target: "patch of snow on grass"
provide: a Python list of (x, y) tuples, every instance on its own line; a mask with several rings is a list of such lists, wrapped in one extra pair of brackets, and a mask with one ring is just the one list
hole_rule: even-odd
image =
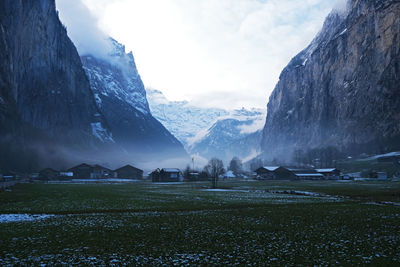
[(35, 215), (25, 214), (0, 214), (0, 223), (22, 222), (29, 222), (37, 220), (41, 220), (49, 218), (55, 216), (53, 215), (49, 215), (39, 214)]
[(248, 192), (244, 190), (225, 189), (204, 189), (200, 191), (216, 192)]

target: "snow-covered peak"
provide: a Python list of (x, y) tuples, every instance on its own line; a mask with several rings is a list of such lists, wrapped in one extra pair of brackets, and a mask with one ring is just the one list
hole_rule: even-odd
[(97, 104), (99, 105), (103, 102), (104, 98), (116, 98), (127, 103), (132, 107), (136, 109), (145, 115), (150, 114), (150, 111), (146, 97), (146, 92), (143, 84), (135, 64), (133, 55), (131, 52), (127, 53), (125, 51), (125, 46), (110, 37), (109, 40), (112, 48), (107, 59), (97, 58), (94, 56), (82, 56), (82, 62), (87, 75), (90, 81), (92, 89), (95, 94)]
[[(161, 91), (147, 88), (147, 94), (152, 114), (171, 132), (184, 144), (188, 152), (201, 157), (208, 158), (213, 155), (223, 157), (225, 161), (231, 154), (235, 154), (244, 158), (259, 147), (259, 134), (265, 123), (266, 114), (264, 109), (245, 109), (229, 110), (214, 108), (202, 108), (194, 105), (189, 101), (169, 101)], [(238, 150), (231, 147), (229, 147), (234, 145), (244, 151), (241, 155)], [(236, 142), (240, 142), (239, 146)], [(228, 153), (224, 152), (231, 151)]]

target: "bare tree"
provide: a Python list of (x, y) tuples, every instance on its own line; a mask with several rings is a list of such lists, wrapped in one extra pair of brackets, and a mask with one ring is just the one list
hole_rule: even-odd
[(212, 187), (215, 188), (217, 187), (218, 177), (225, 172), (224, 167), (222, 160), (216, 158), (212, 158), (205, 167), (205, 170), (208, 174), (210, 178), (211, 176), (212, 182)]

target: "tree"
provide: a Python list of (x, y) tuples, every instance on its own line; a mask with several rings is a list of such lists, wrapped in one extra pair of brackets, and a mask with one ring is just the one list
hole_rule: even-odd
[(216, 158), (212, 158), (205, 167), (205, 170), (208, 174), (210, 178), (211, 176), (212, 182), (212, 187), (215, 188), (217, 187), (218, 177), (225, 172), (222, 160)]
[(242, 173), (243, 171), (242, 166), (242, 162), (238, 157), (234, 157), (230, 162), (228, 169), (228, 170), (232, 171), (237, 177), (237, 175)]
[(185, 181), (187, 181), (191, 180), (191, 174), (190, 176), (191, 170), (189, 165), (187, 165), (186, 169), (185, 169), (183, 174), (184, 176)]

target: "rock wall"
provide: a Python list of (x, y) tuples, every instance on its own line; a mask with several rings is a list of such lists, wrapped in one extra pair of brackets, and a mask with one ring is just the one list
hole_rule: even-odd
[[(98, 111), (89, 82), (82, 67), (81, 61), (75, 47), (68, 37), (66, 30), (59, 20), (54, 0), (37, 0), (33, 1), (17, 0), (5, 0), (0, 2), (0, 59), (2, 63), (0, 67), (0, 103), (1, 143), (7, 145), (8, 149), (1, 149), (1, 153), (10, 158), (10, 154), (19, 154), (11, 151), (26, 151), (23, 153), (43, 154), (41, 158), (32, 156), (31, 160), (37, 160), (39, 166), (45, 165), (45, 158), (57, 158), (76, 157), (75, 150), (89, 155), (89, 149), (95, 149), (104, 144), (112, 144), (112, 139), (108, 132), (103, 116)], [(102, 125), (105, 130), (101, 133), (97, 132), (96, 125)], [(9, 169), (9, 163), (1, 163), (0, 168)], [(15, 166), (23, 165), (18, 158)], [(13, 140), (10, 145), (9, 138)]]
[(126, 53), (123, 45), (110, 38), (111, 46), (114, 50), (110, 52), (109, 58), (97, 58), (91, 55), (82, 55), (82, 61), (96, 99), (97, 105), (99, 109), (105, 117), (113, 134), (113, 138), (124, 150), (128, 152), (135, 161), (162, 160), (160, 159), (187, 157), (186, 152), (180, 142), (158, 121), (151, 114), (147, 100), (143, 83), (136, 67), (132, 53)]
[(380, 152), (400, 148), (400, 0), (349, 0), (347, 11), (333, 11), (327, 18), (321, 31), (308, 47), (296, 56), (282, 72), (278, 83), (269, 100), (267, 120), (263, 132), (262, 147), (265, 158), (290, 158), (293, 151), (297, 149), (305, 150), (318, 147), (333, 146), (346, 150), (357, 147), (360, 151), (371, 152)]

